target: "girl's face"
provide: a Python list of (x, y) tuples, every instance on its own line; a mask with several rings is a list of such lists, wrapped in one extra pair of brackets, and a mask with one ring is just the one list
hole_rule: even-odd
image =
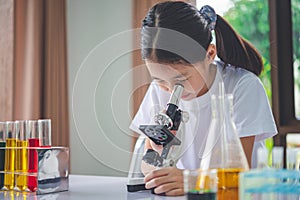
[(149, 60), (146, 60), (146, 64), (152, 78), (156, 81), (160, 88), (168, 92), (172, 92), (173, 88), (176, 83), (180, 83), (184, 86), (184, 90), (182, 96), (182, 100), (190, 100), (194, 98), (202, 95), (208, 91), (208, 87), (206, 83), (207, 77), (209, 75), (206, 70), (208, 67), (204, 61), (202, 61), (192, 65), (188, 65), (183, 63), (173, 64), (164, 64), (153, 62)]

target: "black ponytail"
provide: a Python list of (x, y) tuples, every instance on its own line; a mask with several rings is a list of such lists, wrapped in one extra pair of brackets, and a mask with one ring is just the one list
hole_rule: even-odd
[(217, 15), (217, 19), (215, 29), (216, 40), (217, 54), (220, 59), (226, 64), (231, 64), (231, 65), (246, 69), (252, 72), (257, 75), (259, 75), (263, 68), (263, 62), (261, 56), (254, 46), (241, 37), (221, 16)]

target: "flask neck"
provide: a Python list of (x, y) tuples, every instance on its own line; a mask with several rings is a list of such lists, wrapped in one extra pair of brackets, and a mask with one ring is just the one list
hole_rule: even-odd
[(224, 97), (218, 96), (218, 98), (215, 97), (217, 96), (212, 96), (211, 100), (212, 118), (218, 118), (222, 120), (226, 119), (227, 120), (232, 120), (233, 112), (233, 101), (232, 96), (233, 95), (229, 94)]

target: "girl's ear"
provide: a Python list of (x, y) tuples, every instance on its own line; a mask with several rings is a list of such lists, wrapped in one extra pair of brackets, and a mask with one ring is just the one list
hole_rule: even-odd
[(214, 44), (210, 44), (208, 47), (207, 51), (207, 55), (206, 56), (208, 60), (208, 61), (212, 62), (214, 60), (217, 53), (216, 46)]

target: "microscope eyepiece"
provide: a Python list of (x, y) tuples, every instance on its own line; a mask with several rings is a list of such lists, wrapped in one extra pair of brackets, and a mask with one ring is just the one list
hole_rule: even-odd
[(179, 102), (181, 98), (183, 91), (183, 87), (184, 89), (183, 85), (182, 85), (178, 83), (176, 84), (175, 85), (173, 91), (169, 100), (169, 103), (167, 104), (172, 104), (177, 106), (178, 107)]

